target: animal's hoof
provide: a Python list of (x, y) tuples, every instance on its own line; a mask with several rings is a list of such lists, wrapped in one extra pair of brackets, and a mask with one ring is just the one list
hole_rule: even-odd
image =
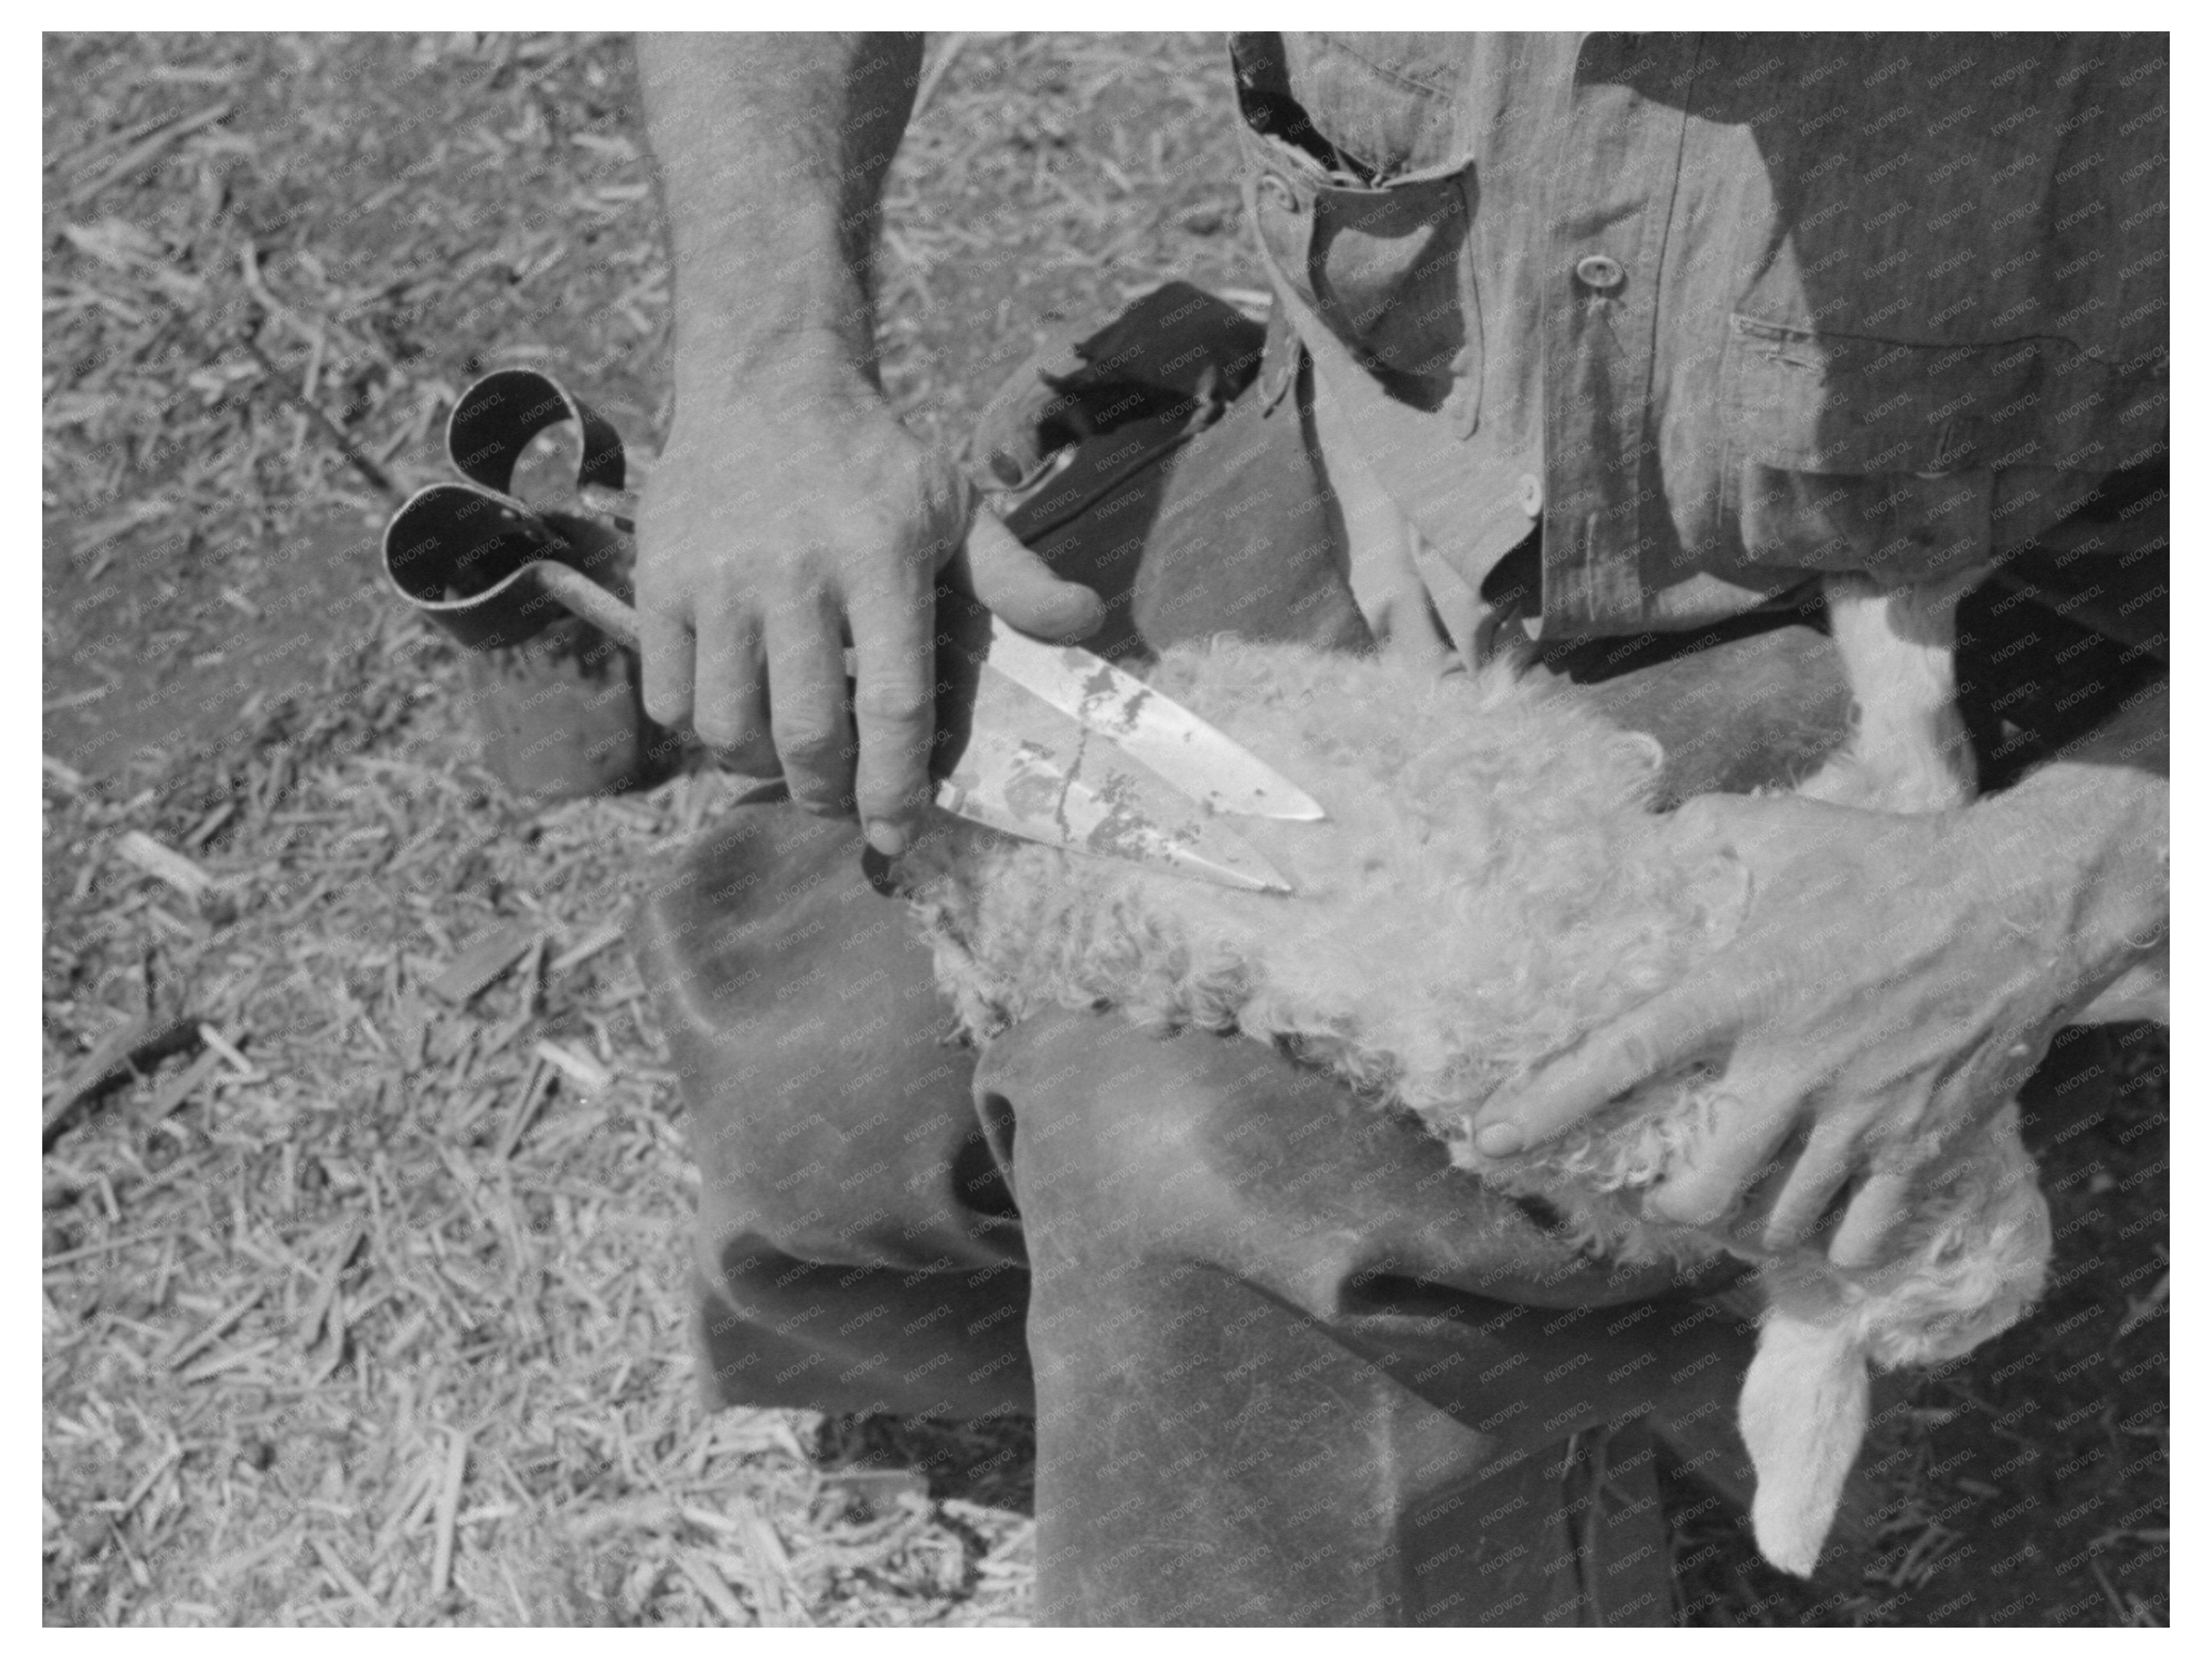
[(1823, 1539), (1816, 1533), (1784, 1525), (1762, 1525), (1754, 1520), (1754, 1536), (1762, 1556), (1775, 1568), (1802, 1578), (1810, 1578), (1818, 1560)]

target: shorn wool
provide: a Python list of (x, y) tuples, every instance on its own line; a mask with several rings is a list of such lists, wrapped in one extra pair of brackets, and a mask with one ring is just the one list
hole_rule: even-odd
[[(1662, 755), (1655, 739), (1613, 726), (1564, 688), (1501, 663), (1437, 680), (1370, 658), (1224, 639), (1167, 653), (1151, 680), (1276, 766), (1322, 802), (1325, 822), (1231, 821), (1296, 887), (1295, 897), (1245, 893), (957, 826), (908, 855), (904, 877), (945, 989), (979, 1042), (1041, 1008), (1114, 1009), (1146, 1029), (1240, 1033), (1327, 1069), (1381, 1109), (1412, 1112), (1486, 1184), (1551, 1205), (1577, 1246), (1626, 1261), (1696, 1260), (1735, 1247), (1716, 1235), (1642, 1219), (1639, 1199), (1711, 1113), (1711, 1072), (1696, 1067), (1653, 1083), (1566, 1138), (1509, 1159), (1479, 1154), (1468, 1123), (1484, 1101), (1729, 943), (1752, 901), (1749, 874), (1695, 819), (1653, 809)], [(2012, 1324), (2039, 1294), (2050, 1245), (2047, 1214), (2010, 1107), (1956, 1138), (1947, 1162), (1929, 1172), (1880, 1268), (1844, 1272), (1811, 1247), (1758, 1257), (1767, 1307), (1739, 1416), (1759, 1479), (1753, 1530), (1767, 1558), (1801, 1575), (1812, 1570), (1865, 1431), (1868, 1367), (1933, 1363), (1960, 1355)], [(1831, 801), (1880, 791), (1879, 772), (1846, 763), (1825, 769), (1816, 789)]]

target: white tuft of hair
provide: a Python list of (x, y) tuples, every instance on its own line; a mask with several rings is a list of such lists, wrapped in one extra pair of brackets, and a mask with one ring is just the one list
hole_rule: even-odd
[(1752, 1511), (1754, 1537), (1762, 1555), (1777, 1567), (1801, 1577), (1810, 1576), (1832, 1523), (1842, 1491), (1866, 1433), (1869, 1392), (1869, 1369), (1855, 1324), (1784, 1300), (1770, 1306), (1762, 1320), (1758, 1346), (1739, 1399), (1739, 1427), (1759, 1476)]

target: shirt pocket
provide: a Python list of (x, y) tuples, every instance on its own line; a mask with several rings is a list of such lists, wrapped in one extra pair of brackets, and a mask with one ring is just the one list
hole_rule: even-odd
[(1263, 168), (1255, 192), (1256, 229), (1284, 278), (1364, 369), (1395, 398), (1429, 412), (1443, 408), (1456, 387), (1480, 385), (1482, 336), (1470, 241), (1472, 170), (1463, 168), (1445, 175), (1373, 188), (1322, 182)]

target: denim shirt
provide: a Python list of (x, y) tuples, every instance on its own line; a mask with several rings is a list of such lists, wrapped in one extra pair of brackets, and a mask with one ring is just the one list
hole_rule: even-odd
[(1246, 199), (1281, 307), (1377, 474), (1438, 558), (1472, 590), (1540, 520), (1542, 631), (1568, 636), (1695, 626), (1739, 613), (1828, 570), (1912, 580), (2003, 556), (2076, 509), (2104, 474), (2155, 454), (2166, 430), (2167, 64), (2164, 35), (1244, 35), (1231, 43), (1248, 160)]

